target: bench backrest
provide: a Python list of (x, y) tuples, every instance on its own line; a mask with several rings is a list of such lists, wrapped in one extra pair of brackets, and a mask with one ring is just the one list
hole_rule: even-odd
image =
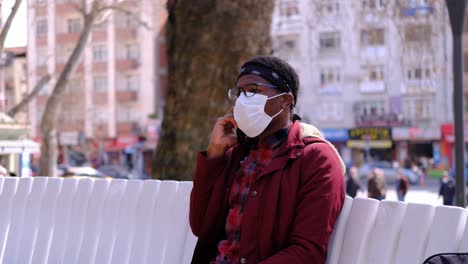
[[(105, 180), (46, 178), (0, 178), (0, 263), (190, 263), (196, 241), (190, 229), (188, 219), (189, 199), (192, 183), (185, 182), (146, 180)], [(454, 207), (415, 204), (359, 198), (353, 199), (347, 197), (344, 207), (336, 224), (329, 245), (328, 263), (421, 263), (427, 256), (443, 252), (468, 252), (468, 228), (465, 229), (467, 218), (466, 210)]]

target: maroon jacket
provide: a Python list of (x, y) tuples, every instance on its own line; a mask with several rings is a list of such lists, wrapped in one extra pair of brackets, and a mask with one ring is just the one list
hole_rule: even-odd
[[(240, 255), (248, 263), (325, 263), (328, 240), (344, 202), (344, 177), (340, 158), (330, 144), (319, 138), (303, 135), (300, 122), (296, 121), (291, 127), (287, 140), (280, 146), (282, 154), (274, 158), (269, 165), (256, 179), (251, 185), (241, 228)], [(233, 178), (240, 165), (240, 160), (247, 152), (247, 146), (238, 145), (227, 151), (226, 156), (215, 159), (208, 159), (204, 152), (199, 152), (190, 203), (190, 222), (193, 233), (199, 238), (195, 250), (192, 263), (208, 263), (216, 258), (218, 242), (225, 237), (225, 222), (228, 211), (228, 197)]]

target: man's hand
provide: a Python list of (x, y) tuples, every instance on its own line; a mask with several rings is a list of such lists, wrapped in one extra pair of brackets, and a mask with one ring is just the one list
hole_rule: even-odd
[(238, 127), (233, 117), (233, 108), (230, 108), (228, 112), (222, 117), (218, 118), (213, 129), (211, 133), (210, 140), (209, 144), (207, 148), (207, 158), (215, 158), (223, 156), (227, 149), (235, 145), (238, 141), (237, 136), (234, 129)]

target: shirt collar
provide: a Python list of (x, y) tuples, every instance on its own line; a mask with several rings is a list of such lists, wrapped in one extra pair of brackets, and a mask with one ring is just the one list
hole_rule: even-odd
[(258, 146), (259, 148), (268, 149), (274, 149), (280, 146), (283, 142), (288, 136), (291, 126), (291, 124), (279, 130), (262, 140), (262, 142), (259, 142)]

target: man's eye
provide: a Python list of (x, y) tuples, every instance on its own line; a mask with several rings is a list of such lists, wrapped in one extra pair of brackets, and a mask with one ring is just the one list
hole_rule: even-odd
[(248, 85), (244, 87), (244, 89), (246, 92), (250, 92), (255, 93), (259, 90), (258, 89), (256, 85)]

